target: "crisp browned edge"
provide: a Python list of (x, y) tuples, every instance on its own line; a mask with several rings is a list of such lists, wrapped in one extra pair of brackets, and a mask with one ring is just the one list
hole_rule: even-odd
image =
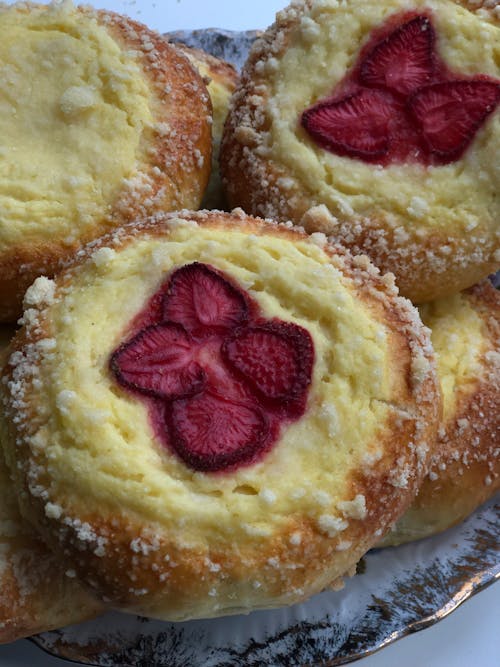
[[(259, 135), (270, 127), (266, 111), (268, 96), (265, 75), (257, 73), (257, 63), (271, 56), (278, 58), (286, 50), (293, 31), (304, 12), (314, 4), (314, 0), (305, 0), (294, 12), (278, 13), (276, 21), (254, 45), (241, 75), (240, 84), (233, 96), (222, 142), (220, 163), (222, 180), (230, 206), (239, 206), (249, 213), (282, 221), (290, 220), (305, 227), (308, 232), (320, 231), (333, 236), (335, 241), (341, 243), (355, 253), (367, 254), (383, 273), (390, 271), (395, 274), (400, 292), (415, 303), (425, 302), (463, 290), (477, 283), (499, 268), (499, 262), (493, 258), (500, 245), (498, 238), (485, 239), (481, 261), (475, 258), (478, 249), (467, 236), (453, 238), (449, 231), (430, 231), (423, 237), (415, 236), (402, 247), (395, 238), (394, 231), (385, 224), (385, 216), (375, 210), (369, 220), (360, 218), (340, 220), (340, 224), (314, 222), (304, 214), (311, 208), (322, 203), (278, 163), (261, 156), (258, 151)], [(474, 13), (481, 9), (487, 12), (493, 23), (500, 24), (491, 7), (486, 7), (486, 2), (472, 6), (465, 0), (451, 0)], [(294, 184), (284, 190), (278, 183), (283, 177)], [(431, 268), (429, 256), (440, 262), (440, 267)], [(449, 248), (446, 255), (439, 250), (444, 246)]]
[[(479, 373), (474, 384), (460, 387), (453, 416), (443, 426), (445, 432), (440, 432), (429, 470), (438, 476), (433, 481), (426, 475), (415, 500), (407, 513), (385, 537), (380, 546), (392, 546), (441, 532), (463, 520), (500, 489), (500, 362), (490, 364), (484, 356), (489, 352), (500, 354), (500, 293), (487, 280), (464, 292), (464, 297), (483, 321), (482, 348)], [(457, 422), (462, 419), (468, 420), (468, 426), (462, 429)], [(454, 459), (453, 452), (459, 452), (459, 460)], [(485, 481), (488, 475), (492, 481), (488, 486)], [(464, 464), (463, 455), (468, 456), (468, 462)], [(443, 470), (439, 468), (441, 464), (447, 467)]]
[[(37, 429), (36, 396), (28, 409), (29, 417), (24, 424), (13, 424), (14, 415), (4, 383), (1, 388), (9, 417), (4, 425), (8, 432), (10, 467), (15, 470), (23, 511), (53, 548), (63, 552), (69, 563), (97, 594), (110, 600), (115, 607), (172, 620), (200, 616), (197, 607), (214, 585), (224, 594), (235, 594), (235, 609), (223, 609), (222, 614), (250, 611), (244, 600), (245, 589), (253, 575), (262, 582), (262, 603), (254, 603), (255, 607), (281, 606), (302, 600), (317, 592), (348, 571), (406, 509), (411, 502), (427, 469), (427, 456), (419, 461), (416, 453), (401, 448), (401, 442), (430, 443), (434, 441), (441, 408), (441, 399), (428, 331), (415, 320), (415, 311), (406, 300), (397, 298), (372, 265), (370, 274), (357, 269), (356, 259), (339, 247), (331, 246), (328, 250), (333, 262), (340, 266), (357, 295), (374, 315), (387, 321), (392, 327), (389, 348), (394, 350), (393, 371), (402, 404), (403, 424), (390, 423), (380, 427), (375, 440), (384, 444), (384, 457), (366, 475), (361, 471), (351, 477), (352, 497), (361, 492), (366, 497), (368, 512), (365, 520), (350, 520), (349, 528), (333, 539), (321, 534), (313, 521), (302, 518), (291, 519), (287, 531), (273, 537), (273, 544), (265, 547), (255, 543), (245, 551), (238, 545), (223, 544), (207, 553), (181, 551), (174, 536), (166, 535), (158, 525), (148, 526), (159, 542), (159, 549), (147, 555), (133, 553), (129, 544), (140, 536), (143, 528), (140, 517), (94, 507), (88, 501), (83, 508), (78, 500), (60, 496), (49, 499), (65, 508), (65, 514), (89, 523), (97, 535), (106, 537), (115, 548), (107, 547), (104, 557), (94, 555), (95, 544), (82, 544), (71, 529), (54, 519), (48, 519), (44, 512), (44, 500), (31, 496), (27, 487), (27, 473), (30, 463), (43, 463), (42, 456), (30, 451), (29, 438)], [(56, 280), (57, 293), (71, 284), (72, 276), (97, 248), (107, 246), (124, 247), (138, 236), (168, 236), (168, 221), (180, 216), (204, 226), (233, 229), (235, 225), (246, 233), (271, 234), (292, 240), (308, 238), (303, 231), (267, 221), (249, 218), (241, 212), (225, 215), (219, 212), (182, 212), (128, 226), (90, 245)], [(41, 314), (37, 330), (29, 335), (24, 328), (17, 334), (12, 351), (51, 335), (50, 308)], [(423, 353), (433, 371), (420, 386), (412, 386), (411, 364), (415, 354), (411, 347)], [(390, 483), (391, 474), (408, 464), (413, 472), (406, 488), (397, 488)], [(356, 545), (347, 551), (336, 551), (336, 545), (349, 539)], [(205, 556), (221, 566), (221, 572), (207, 571)], [(293, 547), (288, 538), (297, 531), (302, 537), (301, 545)], [(282, 566), (278, 570), (269, 565), (269, 558), (278, 558)], [(138, 598), (129, 589), (147, 589), (147, 593)], [(177, 566), (173, 569), (163, 558), (168, 553)], [(368, 286), (381, 296), (380, 300), (369, 295)], [(36, 482), (48, 487), (41, 472)], [(7, 366), (5, 377), (11, 377), (14, 368)], [(162, 573), (170, 573), (164, 584), (159, 578)], [(299, 565), (297, 569), (287, 569), (286, 564)]]
[[(110, 230), (138, 217), (151, 214), (158, 210), (174, 210), (184, 207), (197, 207), (200, 203), (210, 175), (211, 141), (211, 102), (203, 80), (186, 56), (169, 44), (167, 40), (145, 26), (116, 13), (79, 7), (79, 11), (98, 20), (124, 48), (136, 51), (153, 95), (155, 121), (168, 124), (172, 131), (166, 134), (155, 131), (142, 140), (153, 145), (146, 158), (149, 162), (139, 166), (139, 174), (148, 178), (153, 188), (142, 199), (126, 187), (117, 194), (111, 212), (95, 222), (94, 228), (70, 245), (57, 238), (47, 241), (19, 243), (0, 255), (0, 322), (14, 322), (21, 313), (23, 294), (38, 275), (51, 276), (86, 243)], [(152, 51), (145, 50), (141, 41), (145, 38), (155, 46)], [(203, 164), (199, 164), (195, 149), (204, 157)], [(167, 159), (172, 160), (166, 172), (164, 163)], [(160, 167), (161, 173), (155, 171), (154, 166)], [(29, 11), (32, 5), (19, 11)], [(168, 96), (169, 104), (162, 104)]]
[[(50, 551), (33, 529), (29, 527), (31, 535), (25, 532), (14, 538), (15, 544), (9, 543), (9, 555), (23, 550), (23, 568), (33, 568), (36, 572), (36, 582), (27, 590), (21, 590), (15, 570), (21, 566), (16, 560), (4, 556), (5, 566), (0, 575), (0, 644), (12, 642), (24, 637), (80, 622), (93, 618), (104, 611), (103, 605), (89, 593), (77, 580), (67, 577), (59, 558)], [(3, 344), (8, 328), (0, 326), (0, 368), (2, 368), (9, 354), (9, 348)], [(0, 441), (0, 467), (6, 468), (2, 444)], [(3, 494), (13, 491), (10, 487), (1, 489)], [(14, 336), (14, 329), (9, 327), (8, 332)], [(19, 513), (19, 522), (24, 521)]]

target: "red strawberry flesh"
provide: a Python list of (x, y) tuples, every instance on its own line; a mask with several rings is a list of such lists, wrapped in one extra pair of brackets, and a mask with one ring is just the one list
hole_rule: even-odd
[(380, 42), (376, 44), (365, 57), (361, 65), (359, 73), (359, 79), (362, 84), (371, 87), (383, 87), (403, 95), (407, 95), (422, 86), (430, 82), (435, 69), (434, 56), (434, 48), (435, 36), (433, 28), (428, 16), (420, 15), (401, 25)]
[(422, 88), (409, 98), (408, 106), (420, 128), (425, 142), (430, 151), (448, 162), (457, 158), (466, 149), (489, 114), (494, 111), (500, 100), (500, 84), (494, 81), (477, 78), (469, 80), (458, 80), (439, 83)]
[(179, 323), (185, 327), (188, 332), (198, 336), (203, 336), (221, 333), (244, 323), (248, 317), (248, 306), (244, 295), (229, 280), (207, 265), (195, 262), (178, 269), (172, 274), (163, 303), (163, 316), (165, 320)]
[(254, 462), (276, 442), (285, 423), (299, 418), (304, 412), (311, 377), (314, 354), (312, 339), (307, 331), (295, 324), (263, 319), (258, 304), (222, 272), (199, 262), (176, 269), (132, 322), (133, 335), (111, 355), (110, 368), (119, 383), (147, 403), (154, 433), (169, 450), (176, 453), (191, 468), (199, 471), (218, 472)]
[(197, 394), (204, 386), (206, 377), (203, 369), (194, 359), (195, 348), (192, 339), (180, 325), (171, 323), (164, 323), (150, 326), (142, 330), (128, 342), (121, 346), (111, 357), (110, 366), (120, 384), (144, 394), (171, 400), (177, 398)]
[(352, 95), (336, 100), (326, 100), (305, 111), (302, 116), (302, 124), (305, 129), (321, 146), (338, 154), (352, 157), (375, 158), (383, 156), (388, 150), (392, 125), (399, 112), (400, 104), (396, 101), (391, 93), (385, 91), (360, 89)]
[(292, 323), (274, 321), (257, 326), (242, 328), (224, 342), (222, 352), (229, 365), (238, 373), (264, 398), (273, 401), (279, 401), (291, 404), (304, 398), (310, 383), (314, 358), (314, 347), (309, 333), (304, 329)]
[(367, 42), (361, 49), (356, 62), (328, 96), (303, 112), (300, 122), (318, 146), (333, 153), (384, 166), (392, 164), (419, 163), (425, 166), (447, 164), (460, 158), (472, 142), (477, 132), (498, 103), (497, 92), (500, 81), (484, 75), (468, 77), (450, 69), (441, 57), (439, 51), (439, 36), (434, 29), (431, 11), (420, 13), (409, 11), (391, 15), (384, 23), (374, 29)]
[(194, 397), (174, 402), (171, 409), (171, 442), (173, 447), (186, 463), (197, 470), (212, 471), (219, 471), (236, 464), (240, 464), (252, 459), (263, 446), (269, 431), (268, 421), (257, 405), (238, 403), (206, 391)]

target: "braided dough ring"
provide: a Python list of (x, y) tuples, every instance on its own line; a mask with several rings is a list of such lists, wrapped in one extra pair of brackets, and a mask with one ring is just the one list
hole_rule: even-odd
[(188, 60), (160, 36), (141, 25), (117, 14), (60, 3), (45, 5), (18, 3), (0, 7), (0, 62), (3, 68), (0, 128), (2, 158), (0, 173), (0, 321), (14, 321), (20, 314), (23, 293), (38, 275), (52, 275), (61, 262), (73, 256), (82, 244), (139, 215), (199, 205), (209, 176), (211, 148), (211, 105), (205, 85)]
[[(391, 276), (381, 278), (366, 257), (353, 258), (343, 250), (327, 244), (323, 235), (308, 237), (302, 231), (245, 216), (242, 212), (183, 212), (138, 222), (88, 247), (67, 270), (51, 281), (41, 278), (27, 291), (24, 324), (0, 386), (7, 417), (3, 425), (10, 465), (23, 492), (24, 513), (55, 546), (71, 552), (77, 573), (117, 607), (171, 620), (232, 614), (296, 603), (324, 588), (348, 571), (409, 505), (426, 471), (430, 442), (434, 442), (441, 404), (430, 341), (414, 307), (398, 296)], [(247, 454), (246, 444), (259, 444)], [(247, 357), (238, 351), (247, 344)]]

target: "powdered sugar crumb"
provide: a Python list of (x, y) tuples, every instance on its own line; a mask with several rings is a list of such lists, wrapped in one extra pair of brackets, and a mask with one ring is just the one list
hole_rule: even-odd
[(105, 247), (101, 247), (92, 254), (92, 260), (96, 266), (99, 268), (107, 264), (116, 256), (116, 252), (113, 248)]
[(24, 306), (27, 307), (34, 306), (39, 308), (43, 306), (49, 306), (54, 302), (55, 290), (55, 281), (42, 276), (35, 280), (35, 282), (27, 289), (24, 299)]
[(318, 526), (321, 532), (326, 533), (329, 537), (333, 537), (347, 528), (349, 524), (345, 519), (328, 514), (323, 514), (318, 517)]
[(359, 494), (351, 501), (340, 501), (338, 504), (338, 509), (342, 512), (345, 517), (361, 520), (365, 519), (367, 515), (366, 500), (364, 495)]
[(53, 519), (57, 520), (61, 518), (63, 511), (61, 507), (56, 504), (48, 501), (45, 505), (45, 514), (49, 519)]

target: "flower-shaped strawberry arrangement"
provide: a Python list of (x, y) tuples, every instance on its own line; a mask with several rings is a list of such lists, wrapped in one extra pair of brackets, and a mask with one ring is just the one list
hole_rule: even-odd
[(406, 14), (391, 16), (387, 23), (373, 33), (368, 43), (361, 51), (356, 64), (330, 96), (304, 111), (301, 117), (301, 125), (321, 147), (331, 152), (383, 165), (408, 161), (419, 162), (425, 165), (451, 163), (463, 154), (486, 119), (495, 109), (500, 100), (500, 82), (488, 76), (461, 77), (448, 69), (436, 51), (436, 34), (430, 17), (425, 14)]
[(219, 471), (254, 462), (277, 441), (283, 424), (296, 420), (304, 413), (314, 360), (314, 347), (310, 334), (303, 328), (293, 323), (263, 318), (256, 302), (227, 276), (210, 266), (198, 262), (176, 269), (162, 286), (136, 321), (132, 336), (113, 353), (110, 360), (110, 369), (120, 384), (148, 401), (156, 432), (169, 449), (176, 452), (188, 466), (197, 470)]

